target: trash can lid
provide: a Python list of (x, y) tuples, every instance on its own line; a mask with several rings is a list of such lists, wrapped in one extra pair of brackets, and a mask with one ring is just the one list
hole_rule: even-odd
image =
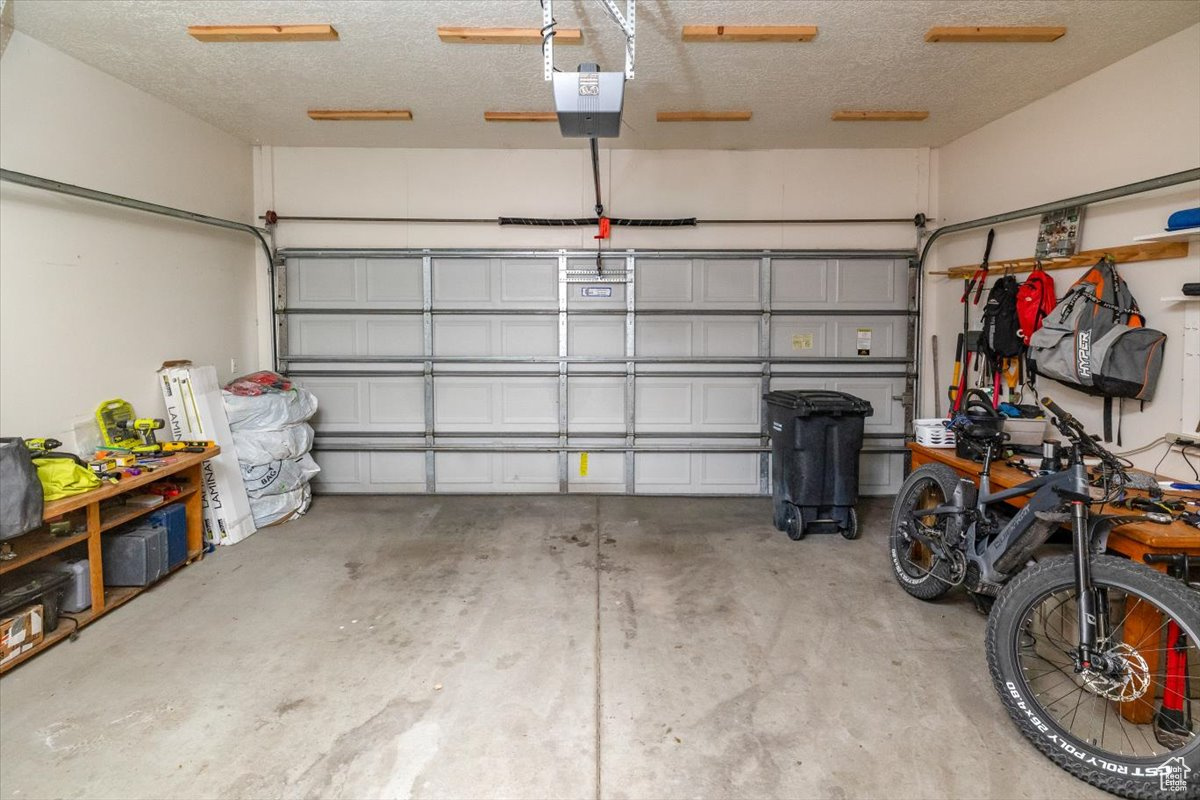
[(830, 390), (777, 390), (763, 395), (764, 400), (771, 405), (795, 410), (798, 416), (841, 416), (848, 415), (869, 416), (873, 415), (873, 408), (868, 401), (847, 393)]

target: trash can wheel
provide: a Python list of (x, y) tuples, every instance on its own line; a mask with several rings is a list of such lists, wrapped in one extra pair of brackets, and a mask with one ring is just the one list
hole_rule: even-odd
[(789, 503), (786, 506), (783, 529), (791, 540), (798, 541), (804, 538), (805, 534), (804, 522), (800, 513), (796, 506)]
[(774, 527), (780, 531), (787, 531), (787, 515), (788, 503), (784, 502), (777, 502), (773, 504), (773, 519)]
[(860, 533), (856, 511), (853, 507), (848, 510), (848, 526), (840, 531), (841, 535), (846, 539), (851, 540), (859, 538)]

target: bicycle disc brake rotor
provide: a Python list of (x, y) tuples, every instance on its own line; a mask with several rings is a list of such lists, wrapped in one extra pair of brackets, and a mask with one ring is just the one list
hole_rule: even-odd
[(1095, 694), (1114, 701), (1127, 702), (1140, 698), (1148, 691), (1150, 684), (1150, 672), (1147, 662), (1141, 654), (1127, 643), (1123, 642), (1109, 648), (1105, 655), (1117, 668), (1115, 675), (1103, 673), (1093, 669), (1086, 669), (1081, 673), (1085, 686)]

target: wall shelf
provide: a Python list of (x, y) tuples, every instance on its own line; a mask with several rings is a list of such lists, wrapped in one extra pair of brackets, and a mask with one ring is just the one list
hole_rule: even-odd
[(1166, 242), (1191, 241), (1200, 240), (1200, 228), (1195, 228), (1191, 229), (1178, 231), (1162, 231), (1157, 233), (1134, 237), (1133, 241), (1137, 243), (1154, 242)]
[[(1181, 258), (1188, 256), (1189, 245), (1187, 241), (1152, 242), (1082, 251), (1073, 256), (1042, 260), (1042, 268), (1047, 271), (1059, 270), (1093, 265), (1106, 255), (1111, 256), (1115, 263), (1124, 263)], [(1012, 273), (1029, 273), (1036, 267), (1036, 258), (1025, 258), (990, 262), (989, 269), (996, 274), (1005, 271)], [(977, 263), (954, 267), (947, 270), (931, 273), (959, 279), (970, 279), (978, 267)]]

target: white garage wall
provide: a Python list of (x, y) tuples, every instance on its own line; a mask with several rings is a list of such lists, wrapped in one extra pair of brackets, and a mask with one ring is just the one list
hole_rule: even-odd
[[(244, 371), (256, 367), (254, 294), (255, 244), (246, 234), (162, 218), (4, 183), (0, 187), (0, 427), (5, 436), (54, 436), (73, 446), (73, 422), (89, 417), (103, 400), (120, 395), (131, 401), (140, 414), (163, 414), (154, 372), (164, 359), (185, 357), (216, 365), (222, 377), (228, 376), (232, 357)], [(0, 163), (4, 168), (226, 218), (252, 219), (252, 163), (250, 147), (202, 121), (17, 32), (0, 59)]]
[[(934, 165), (938, 224), (951, 224), (1197, 167), (1200, 158), (1200, 26), (1193, 26), (986, 126), (934, 152)], [(1193, 242), (1188, 258), (1118, 266), (1153, 327), (1168, 333), (1168, 347), (1155, 398), (1140, 414), (1135, 403), (1126, 403), (1124, 442), (1126, 449), (1141, 445), (1168, 431), (1194, 431), (1200, 417), (1200, 398), (1183, 390), (1186, 369), (1192, 386), (1200, 385), (1200, 356), (1185, 357), (1183, 345), (1185, 306), (1162, 302), (1163, 297), (1179, 295), (1182, 282), (1200, 280), (1200, 243)], [(1193, 184), (1093, 206), (1084, 215), (1081, 250), (1131, 244), (1133, 237), (1161, 230), (1171, 211), (1200, 205), (1200, 188)], [(929, 334), (940, 336), (941, 381), (924, 380), (921, 401), (927, 415), (932, 410), (932, 395), (950, 381), (955, 335), (961, 328), (961, 281), (930, 277), (925, 298), (925, 375), (930, 375)], [(929, 270), (980, 262), (987, 229), (945, 237), (935, 245)], [(1033, 254), (1037, 233), (1037, 219), (998, 225), (992, 259), (1027, 257)], [(1096, 432), (1100, 432), (1102, 402), (1046, 380), (1039, 388), (1073, 411)], [(1085, 269), (1052, 272), (1060, 296)], [(1190, 471), (1176, 454), (1164, 461), (1163, 473), (1190, 477)], [(1153, 468), (1163, 450), (1133, 457), (1138, 467)]]

